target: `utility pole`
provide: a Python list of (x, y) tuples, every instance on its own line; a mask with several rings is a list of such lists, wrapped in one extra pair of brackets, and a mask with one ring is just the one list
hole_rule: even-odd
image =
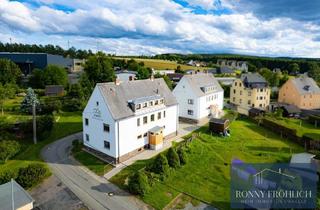
[(37, 144), (37, 140), (36, 127), (36, 103), (37, 102), (33, 101), (32, 109), (33, 119), (33, 138), (34, 144)]

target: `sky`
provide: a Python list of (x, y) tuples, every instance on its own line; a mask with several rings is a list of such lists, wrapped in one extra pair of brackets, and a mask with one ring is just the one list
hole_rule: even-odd
[(13, 42), (33, 44), (50, 44), (59, 45), (65, 48), (73, 46), (82, 49), (100, 50), (117, 55), (151, 55), (165, 53), (232, 53), (263, 56), (320, 57), (320, 0), (90, 0), (0, 0), (0, 42)]

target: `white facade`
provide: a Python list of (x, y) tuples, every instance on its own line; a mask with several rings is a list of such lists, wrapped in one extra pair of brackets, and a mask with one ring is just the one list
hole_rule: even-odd
[[(192, 86), (189, 82), (185, 75), (177, 85), (173, 91), (173, 93), (177, 100), (179, 104), (179, 117), (186, 118), (198, 121), (209, 116), (210, 114), (215, 115), (219, 114), (223, 108), (223, 91), (221, 87), (215, 90), (204, 93), (201, 95), (197, 94), (198, 91), (194, 91), (195, 88), (201, 88)], [(216, 86), (217, 83), (212, 84), (212, 86)], [(212, 117), (218, 117), (217, 115)], [(189, 75), (192, 76), (194, 75)]]
[(103, 153), (115, 159), (115, 163), (122, 157), (133, 151), (137, 150), (149, 144), (149, 131), (156, 126), (163, 127), (163, 136), (165, 137), (169, 135), (176, 134), (178, 127), (178, 104), (168, 106), (159, 102), (159, 105), (147, 107), (135, 112), (133, 116), (115, 120), (102, 94), (100, 89), (96, 86), (83, 113), (83, 139), (84, 145), (90, 148)]
[(117, 79), (123, 82), (125, 82), (129, 81), (134, 80), (136, 79), (136, 75), (135, 73), (127, 72), (119, 72), (121, 73), (116, 73), (116, 75)]

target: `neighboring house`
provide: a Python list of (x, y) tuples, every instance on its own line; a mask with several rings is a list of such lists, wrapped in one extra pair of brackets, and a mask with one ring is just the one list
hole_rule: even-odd
[(136, 71), (120, 70), (121, 71), (117, 71), (115, 72), (117, 79), (123, 82), (131, 81), (136, 79), (137, 72)]
[(187, 119), (193, 121), (198, 122), (206, 118), (210, 115), (214, 117), (220, 117), (223, 107), (223, 90), (217, 80), (213, 76), (212, 74), (197, 73), (197, 74), (184, 75), (173, 91), (173, 93), (177, 100), (179, 104), (179, 115), (180, 119)]
[(173, 73), (171, 74), (167, 74), (167, 75), (173, 83), (175, 85), (179, 84), (178, 83), (184, 75), (185, 74), (177, 73)]
[(153, 73), (154, 75), (158, 73), (161, 75), (163, 75), (174, 74), (175, 72), (175, 70), (153, 70)]
[(11, 181), (4, 184), (0, 185), (0, 209), (3, 210), (13, 210), (11, 209), (18, 210), (29, 210), (33, 209), (33, 205), (34, 201), (27, 191), (22, 188), (18, 183), (13, 180), (11, 180)]
[(48, 85), (46, 86), (45, 87), (45, 96), (63, 96), (64, 94), (64, 87), (61, 85)]
[(73, 65), (73, 59), (68, 58), (64, 58), (63, 56), (58, 55), (54, 55), (43, 53), (21, 53), (0, 52), (0, 59), (3, 58), (8, 59), (17, 64), (25, 75), (31, 74), (32, 70), (36, 68), (40, 69), (44, 69), (45, 68), (49, 65), (57, 65), (69, 71), (72, 69)]
[(270, 93), (271, 91), (266, 80), (258, 73), (246, 73), (241, 75), (241, 77), (236, 79), (233, 83), (230, 90), (230, 103), (236, 105), (238, 112), (248, 115), (248, 110), (251, 108), (258, 108), (262, 110), (266, 110), (270, 102)]
[(228, 60), (224, 60), (218, 59), (217, 61), (217, 65), (219, 65), (221, 67), (225, 66), (230, 68), (233, 69), (242, 70), (240, 71), (247, 72), (248, 70), (248, 66), (247, 62), (243, 61)]
[(234, 75), (235, 75), (235, 71), (230, 68), (226, 66), (223, 66), (221, 67), (217, 70), (217, 74)]
[(71, 69), (70, 70), (71, 74), (72, 73), (82, 72), (84, 69), (84, 65), (86, 61), (85, 59), (73, 59), (73, 64)]
[(146, 148), (157, 149), (162, 148), (163, 140), (177, 135), (178, 123), (178, 105), (177, 101), (163, 79), (157, 79), (137, 80), (126, 82), (120, 82), (98, 83), (95, 88), (83, 112), (83, 139), (85, 147), (90, 151), (95, 153), (112, 163), (116, 164), (124, 161)]
[(289, 79), (279, 90), (278, 102), (283, 103), (292, 104), (296, 106), (301, 109), (311, 110), (314, 109), (320, 109), (320, 88), (319, 88), (314, 80), (306, 75), (302, 75), (301, 77)]

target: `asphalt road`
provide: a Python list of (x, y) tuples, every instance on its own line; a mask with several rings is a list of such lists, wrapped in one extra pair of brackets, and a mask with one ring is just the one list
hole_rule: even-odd
[[(79, 133), (63, 138), (45, 147), (41, 153), (43, 158), (48, 164), (56, 176), (90, 209), (96, 210), (105, 209), (114, 210), (149, 209), (149, 207), (138, 199), (125, 192), (105, 179), (94, 174), (86, 169), (82, 166), (70, 156), (71, 145), (74, 139), (81, 139), (82, 133)], [(108, 192), (114, 192), (115, 196), (108, 196)]]

